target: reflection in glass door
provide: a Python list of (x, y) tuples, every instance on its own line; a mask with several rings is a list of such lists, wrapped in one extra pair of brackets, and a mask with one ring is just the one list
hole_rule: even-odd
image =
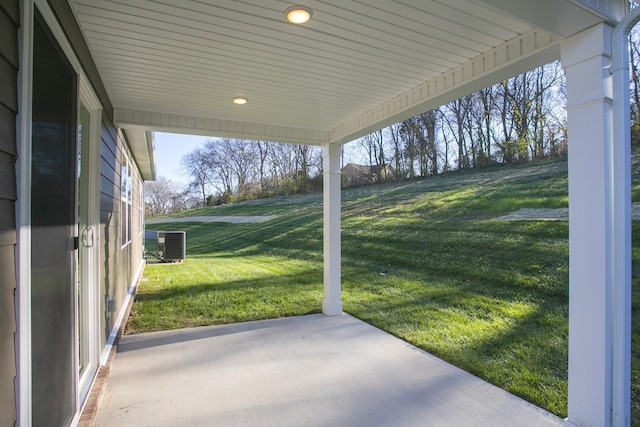
[(31, 383), (31, 406), (32, 426), (69, 425), (77, 411), (77, 372), (75, 364), (76, 310), (75, 293), (76, 181), (77, 76), (42, 17), (37, 13), (34, 22), (33, 47), (31, 178)]
[[(79, 236), (83, 237), (83, 231), (89, 226), (87, 215), (87, 203), (86, 199), (87, 189), (87, 159), (86, 152), (88, 151), (87, 146), (90, 140), (90, 113), (80, 101), (79, 107), (78, 122), (78, 186), (77, 208), (78, 228)], [(79, 375), (81, 377), (87, 366), (89, 359), (89, 347), (87, 339), (86, 321), (87, 313), (87, 309), (85, 301), (87, 292), (83, 292), (83, 287), (86, 287), (86, 274), (82, 275), (86, 268), (86, 256), (82, 253), (87, 251), (83, 241), (79, 245), (77, 270), (78, 314), (78, 341)]]
[(60, 35), (50, 11), (45, 7), (46, 17), (35, 7), (33, 27), (33, 67), (31, 107), (32, 122), (31, 139), (30, 244), (30, 330), (26, 335), (31, 354), (30, 378), (31, 386), (25, 394), (33, 426), (70, 425), (82, 407), (99, 366), (100, 353), (99, 238), (96, 234), (99, 224), (100, 131), (102, 114), (101, 105), (74, 58), (67, 57), (66, 41), (60, 42), (56, 35)]

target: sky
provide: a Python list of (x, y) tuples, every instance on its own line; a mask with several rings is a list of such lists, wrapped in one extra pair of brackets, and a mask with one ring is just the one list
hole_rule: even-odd
[[(181, 170), (181, 161), (184, 156), (198, 147), (202, 147), (206, 141), (213, 138), (204, 136), (154, 132), (155, 151), (156, 173), (156, 177), (165, 177), (176, 183), (181, 187), (186, 186), (189, 180), (184, 171)], [(362, 157), (362, 153), (359, 152), (357, 143), (352, 142), (346, 145), (344, 163), (352, 162), (361, 163), (365, 161)]]
[(156, 173), (157, 177), (165, 177), (177, 183), (181, 186), (185, 185), (189, 182), (181, 168), (180, 163), (183, 156), (194, 150), (197, 147), (202, 146), (209, 137), (193, 135), (174, 134), (168, 133), (155, 132), (154, 138), (155, 146)]

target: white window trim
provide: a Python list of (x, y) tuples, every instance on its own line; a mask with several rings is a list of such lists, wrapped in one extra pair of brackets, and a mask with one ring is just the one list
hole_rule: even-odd
[[(121, 213), (120, 219), (121, 223), (121, 250), (132, 243), (132, 234), (131, 230), (132, 226), (132, 164), (129, 155), (126, 151), (125, 147), (123, 145), (121, 155), (121, 164), (120, 191)], [(125, 209), (123, 210), (122, 205), (124, 202)], [(125, 187), (123, 190), (123, 182)]]
[(145, 231), (145, 225), (144, 221), (145, 215), (144, 190), (144, 182), (140, 177), (138, 182), (139, 190), (138, 202), (139, 224), (139, 235), (143, 235)]

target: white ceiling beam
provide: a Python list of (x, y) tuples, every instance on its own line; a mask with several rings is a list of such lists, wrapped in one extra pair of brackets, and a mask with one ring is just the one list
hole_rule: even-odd
[(115, 107), (114, 112), (114, 122), (116, 126), (125, 129), (134, 129), (215, 137), (244, 139), (312, 145), (322, 145), (328, 143), (328, 132), (315, 130), (309, 130), (265, 125), (252, 123), (238, 122), (172, 114), (158, 113), (120, 108)]

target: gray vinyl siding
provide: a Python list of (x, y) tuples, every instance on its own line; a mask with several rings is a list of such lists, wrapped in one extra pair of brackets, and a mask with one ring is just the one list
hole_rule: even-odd
[(18, 109), (17, 86), (17, 74), (19, 65), (18, 54), (18, 37), (19, 7), (18, 0), (0, 0), (0, 184), (0, 247), (0, 425), (6, 426), (13, 425), (16, 420), (16, 404), (14, 380), (16, 376), (16, 358), (14, 337), (16, 330), (15, 291), (16, 287), (15, 262), (16, 228), (15, 216), (16, 188), (15, 162), (16, 156), (16, 117)]
[[(126, 278), (118, 268), (122, 257), (120, 253), (120, 195), (119, 191), (120, 181), (120, 166), (117, 158), (118, 148), (116, 129), (108, 123), (108, 118), (103, 116), (103, 122), (101, 134), (100, 207), (100, 238), (101, 246), (100, 250), (101, 266), (102, 296), (115, 298), (118, 287), (127, 286), (123, 282)], [(105, 313), (103, 344), (104, 344), (116, 320), (117, 308), (113, 314)]]
[[(141, 234), (139, 217), (136, 213), (140, 205), (139, 189), (140, 175), (137, 169), (124, 140), (114, 127), (109, 124), (107, 116), (103, 116), (103, 123), (101, 135), (100, 188), (100, 233), (101, 243), (102, 289), (103, 295), (114, 299), (116, 304), (116, 310), (112, 315), (106, 314), (104, 320), (105, 340), (113, 326), (117, 315), (122, 308), (129, 287), (134, 275), (143, 263), (142, 244), (143, 235)], [(128, 155), (131, 160), (132, 172), (132, 191), (133, 189), (131, 244), (123, 247), (121, 227), (122, 227), (121, 196), (121, 162), (123, 149)]]

